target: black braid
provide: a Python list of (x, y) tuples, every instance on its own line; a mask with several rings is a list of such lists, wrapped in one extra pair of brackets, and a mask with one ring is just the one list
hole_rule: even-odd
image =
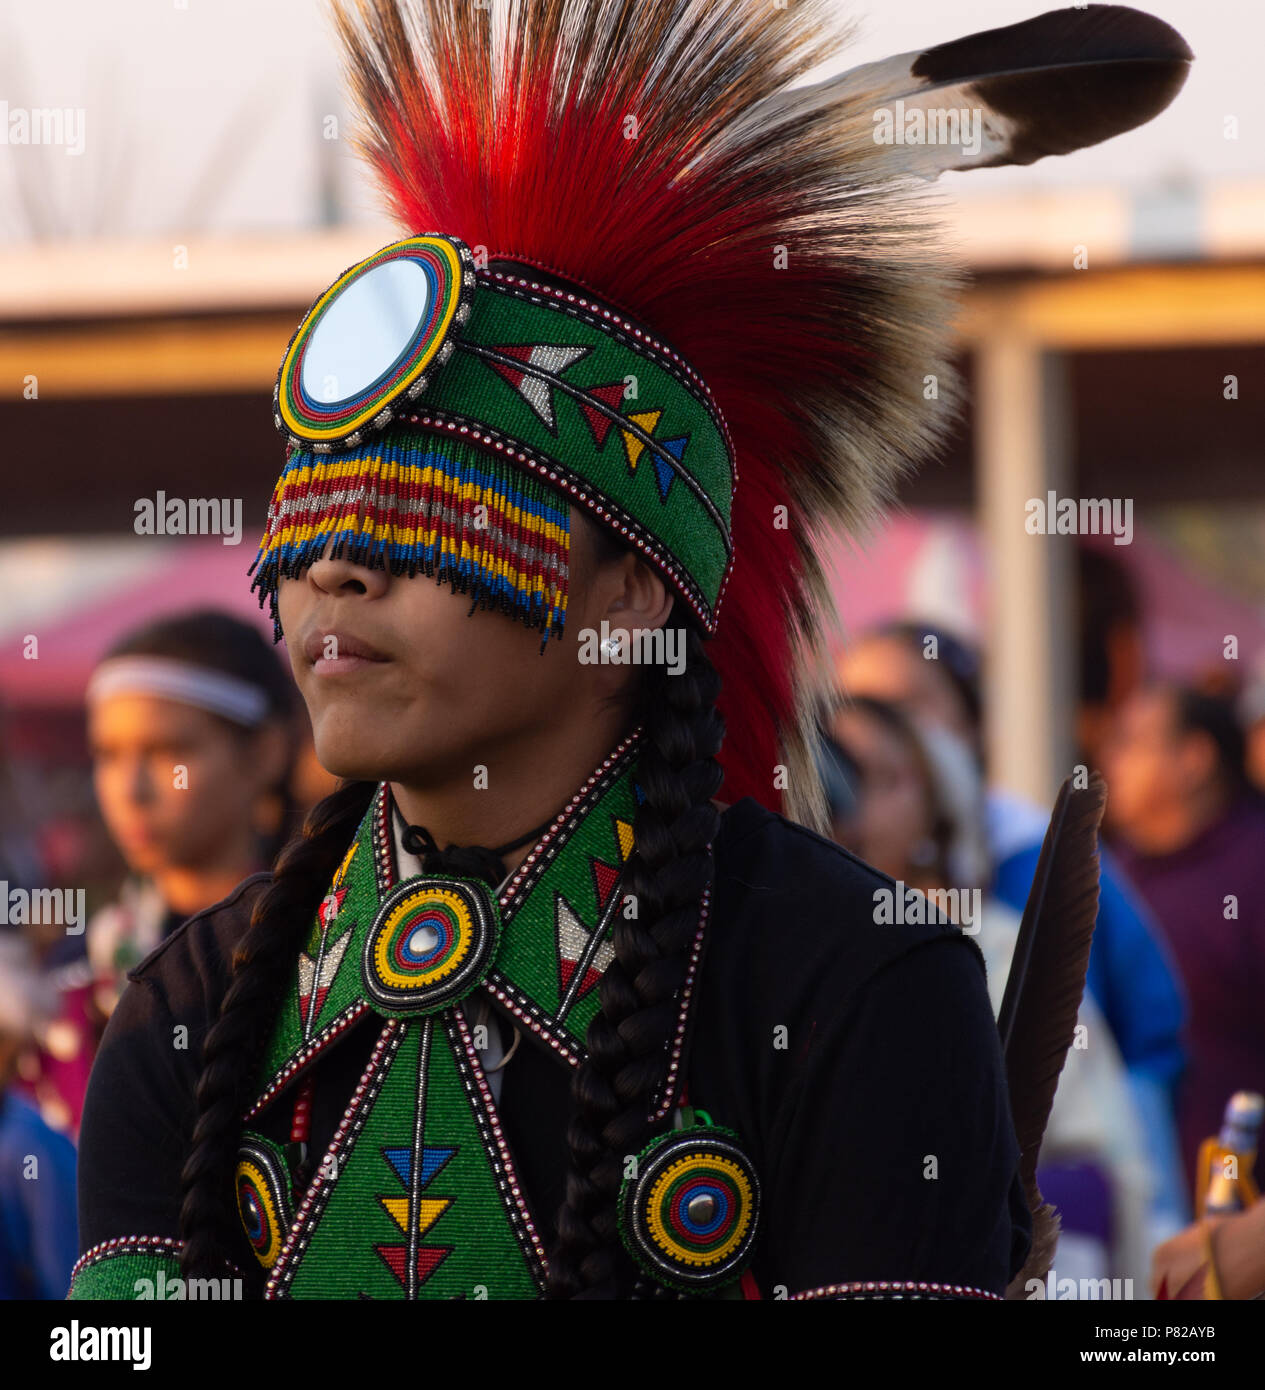
[(710, 800), (719, 790), (723, 774), (716, 759), (725, 727), (715, 703), (721, 685), (698, 630), (688, 625), (685, 671), (674, 677), (665, 666), (646, 668), (638, 775), (645, 797), (634, 818), (634, 848), (626, 864), (621, 893), (635, 897), (637, 918), (617, 915), (613, 942), (616, 958), (604, 972), (600, 986), (601, 1007), (587, 1032), (587, 1058), (573, 1078), (574, 1114), (567, 1134), (572, 1160), (554, 1248), (550, 1256), (548, 1295), (553, 1298), (618, 1298), (630, 1292), (633, 1269), (617, 1237), (616, 1202), (627, 1155), (637, 1153), (651, 1137), (648, 1113), (653, 1092), (664, 1077), (669, 1044), (701, 899), (714, 874), (709, 844), (718, 832), (720, 816)]
[[(190, 1153), (181, 1173), (185, 1196), (181, 1208), (182, 1272), (185, 1277), (220, 1277), (227, 1252), (244, 1247), (232, 1180), (241, 1138), (241, 1115), (252, 1099), (261, 1042), (267, 1039), (289, 976), (320, 902), (373, 797), (376, 784), (370, 781), (345, 782), (310, 811), (299, 834), (284, 848), (273, 870), (273, 881), (257, 901), (249, 929), (234, 955), (232, 979), (217, 1021), (206, 1036), (196, 1097), (198, 1112)], [(253, 1259), (246, 1274), (254, 1281)]]

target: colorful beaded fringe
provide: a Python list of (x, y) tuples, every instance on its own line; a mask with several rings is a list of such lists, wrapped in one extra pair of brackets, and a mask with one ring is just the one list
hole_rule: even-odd
[(559, 495), (532, 475), (459, 440), (393, 430), (355, 450), (329, 455), (293, 449), (271, 499), (264, 536), (251, 570), (262, 607), (268, 601), (276, 639), (282, 637), (276, 595), (280, 579), (299, 576), (330, 548), (325, 558), (342, 558), (403, 577), (424, 574), (473, 599), (473, 608), (497, 609), (542, 632), (542, 645), (563, 630), (568, 592), (569, 512)]

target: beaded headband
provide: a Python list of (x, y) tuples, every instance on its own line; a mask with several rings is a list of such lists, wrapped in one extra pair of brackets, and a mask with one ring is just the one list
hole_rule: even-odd
[(272, 498), (251, 585), (269, 602), (278, 639), (277, 586), (314, 563), (324, 551), (400, 575), (428, 574), (544, 633), (560, 635), (565, 620), (569, 545), (568, 502), (574, 501), (644, 554), (712, 633), (733, 554), (729, 520), (736, 472), (726, 426), (705, 384), (678, 354), (593, 297), (523, 276), (476, 268), (469, 249), (455, 237), (432, 234), (396, 241), (348, 270), (313, 304), (287, 347), (274, 394), (275, 424), (290, 442), (287, 461)]

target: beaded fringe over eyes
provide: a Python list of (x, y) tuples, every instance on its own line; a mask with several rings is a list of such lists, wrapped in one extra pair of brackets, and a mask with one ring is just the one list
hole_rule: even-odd
[(473, 598), (473, 608), (498, 609), (530, 628), (542, 628), (542, 652), (549, 636), (562, 634), (568, 589), (569, 515), (566, 503), (532, 475), (461, 441), (394, 431), (352, 450), (328, 454), (292, 449), (273, 494), (260, 550), (250, 569), (262, 606), (269, 601), (275, 641), (283, 636), (276, 604), (280, 578), (296, 577), (318, 560), (332, 539), (327, 558), (340, 557), (402, 577), (425, 574)]

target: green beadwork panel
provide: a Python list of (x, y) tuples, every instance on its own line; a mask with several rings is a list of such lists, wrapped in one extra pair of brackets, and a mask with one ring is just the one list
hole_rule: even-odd
[(458, 1069), (456, 1031), (438, 1021), (409, 1022), (358, 1134), (325, 1165), (336, 1174), (306, 1249), (297, 1263), (284, 1295), (296, 1298), (534, 1298), (539, 1292), (488, 1159), (473, 1103)]
[[(286, 1226), (286, 1246), (278, 1256), (274, 1214), (288, 1204), (273, 1193), (268, 1176), (280, 1151), (244, 1153), (237, 1186), (244, 1227), (270, 1276), (270, 1296), (304, 1298), (530, 1298), (539, 1296), (542, 1257), (529, 1214), (512, 1194), (512, 1164), (461, 1008), (451, 1006), (438, 1013), (401, 1014), (385, 1026), (364, 1077), (367, 1089), (350, 1111), (328, 1154), (308, 1156), (319, 1167), (309, 1192), (293, 1194), (299, 1212)], [(635, 779), (638, 738), (632, 737), (611, 754), (505, 887), (496, 957), (482, 985), (536, 1031), (555, 1041), (559, 1065), (580, 1060), (587, 1028), (599, 1006), (599, 980), (613, 957), (611, 924), (623, 906), (621, 887), (640, 791)], [(377, 917), (413, 880), (395, 883), (389, 786), (381, 785), (317, 915), (269, 1045), (259, 1084), (260, 1106), (288, 1102), (294, 1079), (319, 1045), (336, 1046), (348, 1011), (377, 1012), (366, 990), (363, 964)]]
[(558, 858), (531, 889), (506, 926), (494, 974), (517, 986), (573, 1046), (582, 1048), (589, 1024), (599, 1008), (599, 978), (613, 957), (612, 930), (615, 915), (625, 909), (619, 887), (623, 865), (633, 846), (633, 823), (637, 801), (631, 768), (614, 778), (570, 836)]

